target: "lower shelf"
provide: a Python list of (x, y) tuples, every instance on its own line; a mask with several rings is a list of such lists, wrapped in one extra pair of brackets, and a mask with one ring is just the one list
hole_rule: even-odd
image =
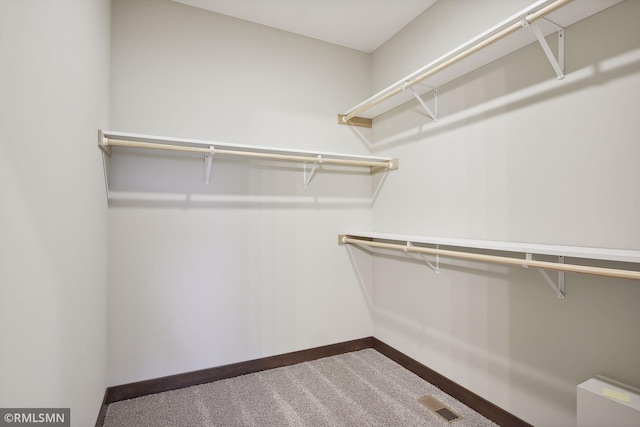
[[(560, 299), (564, 298), (564, 272), (580, 273), (625, 279), (640, 280), (640, 271), (625, 269), (607, 268), (565, 263), (565, 257), (584, 259), (614, 261), (634, 264), (640, 268), (640, 251), (547, 245), (489, 241), (457, 239), (392, 234), (386, 233), (367, 232), (342, 234), (338, 235), (338, 243), (355, 245), (376, 249), (402, 251), (408, 254), (415, 253), (421, 255), (435, 255), (435, 265), (425, 258), (425, 260), (434, 270), (439, 271), (439, 256), (476, 261), (537, 268)], [(558, 256), (558, 262), (535, 260), (534, 255)], [(501, 252), (501, 255), (490, 255), (468, 250), (489, 250)], [(558, 271), (558, 279), (555, 283), (544, 270)], [(524, 254), (524, 259), (517, 256)], [(445, 245), (446, 249), (440, 247)]]

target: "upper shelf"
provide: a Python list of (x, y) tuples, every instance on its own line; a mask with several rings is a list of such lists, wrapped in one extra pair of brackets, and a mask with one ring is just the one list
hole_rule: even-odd
[[(273, 161), (299, 162), (304, 164), (303, 184), (306, 188), (320, 166), (324, 164), (368, 168), (371, 174), (398, 169), (398, 160), (393, 158), (336, 153), (250, 145), (245, 145), (221, 142), (147, 135), (98, 130), (98, 146), (109, 158), (113, 153), (112, 147), (124, 147), (185, 152), (203, 155), (205, 160), (204, 175), (205, 184), (209, 184), (213, 157), (217, 155), (226, 156), (235, 156)], [(107, 176), (107, 167), (105, 163), (105, 179)], [(107, 178), (107, 191), (109, 191)]]
[[(540, 39), (622, 1), (618, 0), (539, 0), (528, 7), (508, 18), (377, 93), (339, 116), (339, 123), (357, 126), (371, 127), (371, 119), (376, 117), (423, 94), (441, 86), (538, 40), (543, 43)], [(530, 25), (534, 31), (517, 31)], [(551, 55), (548, 46), (543, 46), (547, 56)], [(555, 69), (559, 64), (553, 64), (553, 59), (549, 58)], [(564, 75), (557, 70), (559, 79)]]

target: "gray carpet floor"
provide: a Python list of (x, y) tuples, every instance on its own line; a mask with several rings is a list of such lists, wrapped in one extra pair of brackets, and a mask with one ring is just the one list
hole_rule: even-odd
[[(336, 426), (354, 427), (359, 426), (453, 426), (457, 427), (496, 426), (496, 425), (409, 371), (372, 349), (359, 351), (191, 387), (113, 403), (108, 406), (104, 427), (148, 427), (269, 426)], [(416, 400), (426, 395), (432, 395), (461, 415), (463, 419), (450, 423), (421, 405)]]

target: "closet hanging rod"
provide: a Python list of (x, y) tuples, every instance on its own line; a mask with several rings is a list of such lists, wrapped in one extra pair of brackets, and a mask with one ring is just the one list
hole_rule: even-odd
[[(266, 153), (247, 151), (230, 150), (213, 148), (213, 150), (206, 148), (172, 145), (121, 140), (109, 139), (107, 145), (114, 146), (166, 150), (201, 153), (206, 154), (213, 153), (219, 155), (241, 156), (246, 157), (276, 160), (304, 162), (309, 162), (311, 163), (318, 162), (318, 157)], [(389, 168), (390, 161), (381, 161), (342, 159), (320, 157), (322, 164), (329, 164), (359, 166), (380, 167)]]
[(374, 248), (396, 250), (406, 252), (412, 252), (436, 255), (469, 260), (502, 264), (522, 266), (528, 266), (548, 270), (561, 271), (635, 280), (640, 280), (640, 272), (629, 270), (607, 268), (587, 266), (575, 264), (568, 264), (530, 259), (515, 258), (504, 256), (488, 255), (470, 252), (440, 249), (416, 246), (412, 245), (403, 245), (373, 241), (368, 238), (357, 238), (347, 235), (339, 235), (339, 244), (351, 244), (363, 246), (369, 246)]
[[(381, 91), (354, 107), (341, 116), (342, 122), (347, 123), (359, 114), (381, 103), (429, 77), (494, 43), (522, 28), (525, 20), (527, 25), (555, 11), (573, 0), (540, 0), (516, 14), (470, 40)], [(509, 25), (495, 34), (491, 34), (505, 25)], [(541, 9), (533, 11), (545, 4)]]
[(109, 148), (113, 146), (122, 147), (165, 150), (209, 154), (236, 156), (269, 160), (329, 164), (336, 165), (369, 167), (372, 173), (380, 171), (397, 169), (398, 165), (397, 159), (379, 157), (350, 155), (324, 152), (314, 152), (298, 150), (224, 143), (209, 141), (182, 139), (163, 137), (155, 137), (147, 135), (117, 133), (105, 131), (99, 131), (99, 146), (108, 156), (112, 155)]

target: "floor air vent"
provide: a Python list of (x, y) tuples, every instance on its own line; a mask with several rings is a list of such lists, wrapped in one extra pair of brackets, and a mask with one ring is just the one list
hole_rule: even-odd
[(437, 399), (432, 396), (425, 396), (417, 400), (418, 402), (447, 421), (451, 423), (463, 419), (462, 417)]

